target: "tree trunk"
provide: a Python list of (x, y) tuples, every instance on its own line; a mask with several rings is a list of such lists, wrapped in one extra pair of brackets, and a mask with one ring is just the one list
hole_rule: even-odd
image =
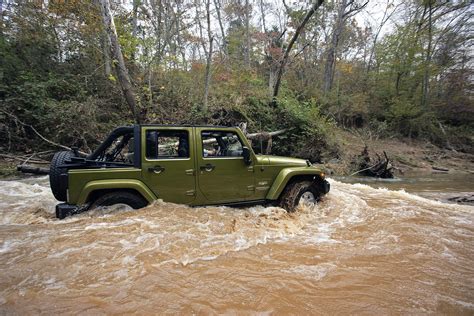
[(432, 38), (432, 5), (431, 0), (429, 0), (427, 4), (428, 8), (428, 45), (426, 54), (425, 67), (423, 82), (422, 107), (427, 107), (428, 103), (429, 85), (429, 78), (430, 74), (429, 70), (431, 63)]
[(347, 0), (342, 0), (340, 5), (338, 9), (338, 14), (335, 22), (330, 45), (327, 52), (327, 57), (325, 65), (324, 76), (324, 92), (327, 93), (331, 90), (333, 84), (334, 76), (335, 64), (336, 52), (343, 26), (344, 26), (344, 13), (347, 6)]
[(185, 51), (182, 38), (181, 33), (181, 21), (180, 17), (183, 11), (181, 11), (180, 2), (177, 2), (177, 12), (175, 16), (176, 22), (176, 32), (177, 42), (180, 52), (184, 69), (187, 69), (187, 63)]
[(265, 16), (264, 4), (263, 0), (260, 0), (260, 7), (261, 13), (262, 25), (264, 33), (267, 34), (267, 32)]
[(163, 25), (162, 17), (162, 13), (164, 10), (161, 0), (155, 1), (157, 0), (150, 0), (150, 4), (153, 12), (153, 16), (155, 21), (152, 23), (154, 28), (156, 48), (154, 55), (154, 62), (157, 67), (161, 64), (162, 57), (162, 53), (165, 49), (164, 44), (162, 46), (162, 39), (166, 37), (164, 33), (165, 29)]
[(271, 102), (273, 106), (276, 106), (276, 99), (278, 95), (281, 83), (281, 79), (287, 62), (289, 57), (289, 54), (293, 46), (307, 23), (311, 17), (317, 10), (322, 4), (325, 0), (316, 0), (306, 14), (303, 20), (296, 30), (288, 45), (282, 60), (281, 61), (278, 70), (275, 83), (273, 90), (272, 100)]
[(228, 54), (227, 49), (227, 45), (224, 28), (222, 21), (221, 12), (221, 7), (220, 0), (214, 0), (214, 4), (215, 6), (218, 19), (218, 22), (221, 33), (222, 39), (222, 49), (224, 53), (224, 55), (226, 58)]
[(110, 47), (109, 42), (107, 38), (107, 34), (104, 33), (106, 32), (103, 32), (102, 37), (102, 47), (104, 62), (104, 68), (106, 77), (109, 78), (112, 72), (111, 67), (110, 51)]
[(211, 76), (211, 65), (212, 61), (213, 45), (213, 38), (211, 37), (210, 39), (209, 48), (206, 65), (205, 84), (205, 90), (204, 99), (203, 112), (206, 113), (208, 108), (208, 100), (210, 84)]
[(208, 100), (210, 84), (211, 76), (211, 68), (213, 48), (213, 38), (211, 30), (210, 11), (210, 0), (207, 0), (206, 5), (206, 11), (207, 29), (209, 45), (209, 48), (207, 52), (206, 61), (205, 85), (205, 91), (204, 96), (203, 109), (202, 109), (204, 113), (207, 113), (208, 105)]
[(245, 58), (245, 63), (246, 67), (250, 69), (250, 54), (251, 50), (250, 35), (250, 25), (249, 27), (250, 21), (250, 13), (249, 0), (245, 0), (245, 35), (246, 39)]
[(123, 94), (136, 122), (141, 123), (141, 118), (136, 101), (129, 75), (125, 63), (119, 42), (114, 21), (111, 12), (109, 0), (99, 0), (104, 26), (110, 46), (112, 54), (114, 58), (114, 63)]
[[(138, 29), (138, 7), (140, 4), (141, 0), (133, 0), (132, 17), (132, 35), (135, 39), (137, 37)], [(131, 59), (134, 60), (135, 60), (135, 51), (133, 51), (132, 54)]]
[(273, 96), (274, 90), (276, 84), (276, 80), (278, 72), (278, 65), (277, 65), (275, 60), (270, 60), (269, 63), (269, 82), (268, 80), (269, 94), (271, 96)]
[(326, 93), (330, 91), (333, 85), (336, 60), (337, 49), (339, 44), (340, 37), (347, 19), (355, 14), (367, 6), (369, 0), (367, 0), (363, 3), (358, 3), (358, 1), (352, 0), (341, 0), (337, 16), (332, 34), (331, 44), (328, 50), (324, 73), (324, 92)]
[(3, 0), (0, 0), (0, 35), (3, 34)]

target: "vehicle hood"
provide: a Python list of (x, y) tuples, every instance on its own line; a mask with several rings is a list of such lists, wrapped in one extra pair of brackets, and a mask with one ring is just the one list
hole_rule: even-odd
[(307, 166), (307, 164), (306, 160), (302, 159), (295, 158), (289, 157), (276, 156), (264, 155), (258, 155), (257, 158), (259, 164), (264, 165), (281, 165), (291, 167)]

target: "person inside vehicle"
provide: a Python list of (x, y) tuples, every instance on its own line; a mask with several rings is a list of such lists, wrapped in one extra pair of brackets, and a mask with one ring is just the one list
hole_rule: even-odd
[(179, 136), (179, 143), (177, 151), (178, 155), (178, 157), (183, 157), (181, 158), (189, 157), (189, 146), (187, 138), (187, 136), (183, 134)]

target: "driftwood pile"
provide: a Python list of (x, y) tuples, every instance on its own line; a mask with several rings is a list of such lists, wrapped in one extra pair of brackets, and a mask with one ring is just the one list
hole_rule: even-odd
[(394, 178), (393, 171), (393, 167), (385, 151), (383, 151), (384, 159), (376, 152), (376, 159), (372, 159), (369, 154), (367, 145), (364, 149), (360, 155), (356, 157), (356, 168), (359, 170), (350, 175), (356, 175), (356, 174), (370, 177), (385, 178)]

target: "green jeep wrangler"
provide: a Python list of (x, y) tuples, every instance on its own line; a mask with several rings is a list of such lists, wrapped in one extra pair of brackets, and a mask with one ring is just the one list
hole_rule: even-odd
[(316, 203), (321, 196), (329, 192), (330, 186), (321, 170), (312, 166), (310, 162), (300, 159), (254, 154), (248, 140), (239, 128), (207, 126), (135, 125), (116, 128), (94, 152), (86, 157), (79, 157), (77, 150), (56, 152), (52, 160), (50, 170), (50, 185), (56, 199), (66, 202), (56, 205), (56, 216), (61, 219), (73, 214), (103, 206), (118, 204), (124, 204), (136, 209), (144, 207), (157, 199), (194, 206), (215, 205), (226, 205), (271, 204), (280, 206), (291, 213), (300, 202), (309, 203)]

